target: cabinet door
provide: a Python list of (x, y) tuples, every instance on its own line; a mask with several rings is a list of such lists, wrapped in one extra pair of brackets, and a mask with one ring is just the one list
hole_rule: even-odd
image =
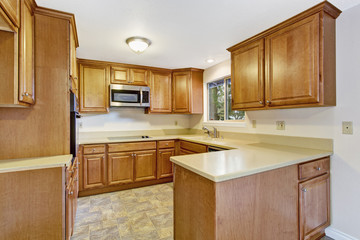
[(140, 151), (134, 152), (135, 168), (135, 182), (142, 181), (151, 180), (156, 179), (156, 150), (149, 150), (147, 151)]
[(328, 172), (327, 174), (299, 184), (299, 195), (300, 199), (299, 204), (299, 212), (300, 234), (300, 240), (309, 239), (313, 236), (322, 232), (329, 225), (330, 221), (330, 206), (329, 202), (330, 194), (329, 196), (330, 180)]
[(114, 84), (128, 84), (130, 83), (129, 70), (128, 68), (118, 67), (112, 67), (111, 70), (111, 83)]
[(21, 24), (20, 33), (19, 56), (19, 101), (26, 103), (33, 104), (35, 103), (35, 97), (34, 74), (34, 17), (32, 9), (25, 3), (25, 0), (21, 0)]
[(163, 149), (159, 150), (158, 156), (157, 167), (157, 174), (158, 178), (162, 178), (169, 177), (173, 175), (173, 165), (171, 161), (170, 162), (170, 157), (175, 155), (175, 149), (173, 148), (169, 149)]
[(65, 210), (66, 208), (65, 218), (66, 240), (70, 239), (71, 236), (73, 231), (74, 221), (74, 210), (73, 206), (74, 202), (74, 187), (73, 180), (72, 178), (66, 187), (66, 197)]
[(319, 14), (315, 14), (305, 19), (280, 30), (266, 37), (265, 53), (266, 55), (266, 103), (270, 106), (278, 106), (302, 104), (319, 103), (319, 81), (320, 83), (319, 66)]
[(176, 113), (189, 113), (190, 111), (189, 104), (190, 80), (191, 76), (190, 72), (174, 72), (173, 75), (173, 112)]
[(264, 102), (264, 43), (263, 39), (260, 40), (245, 46), (231, 53), (231, 57), (232, 67), (231, 65), (232, 77), (232, 109), (242, 109), (258, 107), (262, 107), (265, 105)]
[(20, 0), (1, 0), (0, 2), (0, 6), (4, 9), (7, 14), (7, 15), (11, 20), (15, 26), (20, 27)]
[(84, 163), (83, 168), (84, 168), (83, 173), (84, 180), (83, 181), (84, 189), (86, 189), (98, 187), (102, 187), (106, 185), (105, 170), (105, 155), (103, 154), (98, 154), (96, 155), (84, 155), (83, 159)]
[(80, 64), (80, 112), (108, 112), (109, 102), (108, 87), (109, 83), (108, 79), (109, 69), (107, 66), (101, 66)]
[(77, 68), (76, 49), (77, 47), (74, 32), (73, 27), (74, 26), (70, 25), (70, 72), (71, 84), (71, 88), (72, 92), (76, 95), (77, 98), (79, 98), (78, 89), (78, 75)]
[(116, 153), (108, 154), (108, 181), (109, 185), (124, 184), (133, 182), (133, 174), (134, 170), (133, 153), (131, 152), (125, 152), (123, 153)]
[(153, 113), (171, 113), (172, 111), (172, 98), (171, 94), (172, 90), (171, 77), (171, 73), (167, 72), (151, 72), (150, 75), (150, 112)]
[(130, 80), (131, 84), (136, 85), (141, 85), (146, 86), (148, 85), (147, 80), (148, 76), (148, 71), (144, 69), (130, 69)]

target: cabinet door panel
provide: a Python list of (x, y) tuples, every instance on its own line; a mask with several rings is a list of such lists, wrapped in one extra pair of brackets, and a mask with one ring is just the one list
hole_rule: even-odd
[(171, 149), (165, 149), (159, 150), (157, 163), (158, 163), (157, 169), (158, 173), (158, 178), (160, 178), (169, 177), (173, 175), (173, 165), (171, 161), (170, 162), (170, 157), (175, 155), (175, 149), (173, 148)]
[(130, 80), (131, 84), (136, 85), (141, 85), (146, 86), (147, 84), (147, 79), (148, 71), (145, 69), (130, 69)]
[(330, 205), (329, 200), (330, 178), (328, 172), (327, 174), (299, 184), (299, 195), (300, 199), (299, 206), (300, 236), (300, 239), (307, 239), (316, 234), (322, 230), (330, 224)]
[(84, 155), (83, 160), (84, 158), (84, 166), (83, 164), (84, 169), (83, 173), (84, 175), (84, 179), (83, 183), (84, 185), (84, 189), (87, 189), (97, 187), (102, 187), (106, 185), (105, 180), (105, 155), (101, 154), (97, 155)]
[(108, 91), (108, 75), (109, 69), (105, 66), (86, 65), (80, 64), (80, 85), (81, 89), (80, 94), (80, 112), (107, 112), (109, 104)]
[(319, 33), (320, 29), (319, 24), (319, 14), (315, 14), (307, 18), (266, 37), (266, 44), (265, 48), (266, 54), (266, 100), (269, 101), (269, 106), (294, 105), (298, 104), (315, 103), (319, 103), (319, 84), (320, 80), (319, 71)]
[(173, 73), (173, 112), (176, 113), (186, 113), (190, 112), (189, 101), (189, 96), (190, 80), (191, 74), (188, 72), (175, 72), (177, 73)]
[(35, 104), (35, 97), (34, 74), (34, 17), (31, 8), (22, 0), (21, 9), (21, 23), (20, 34), (19, 57), (19, 101), (31, 104)]
[(132, 152), (123, 152), (125, 153), (120, 153), (108, 154), (108, 179), (109, 185), (122, 184), (130, 183), (133, 182), (133, 176), (134, 168)]
[(150, 99), (151, 97), (150, 106), (151, 104), (150, 111), (153, 113), (171, 113), (172, 111), (172, 106), (171, 99), (172, 101), (171, 91), (172, 87), (171, 80), (171, 73), (167, 72), (151, 72), (150, 77)]
[(135, 182), (149, 180), (156, 179), (156, 150), (151, 150), (147, 151), (140, 151), (134, 152), (135, 156)]
[(263, 39), (262, 39), (251, 44), (245, 46), (237, 50), (232, 53), (232, 109), (241, 109), (255, 107), (260, 107), (264, 106), (264, 43)]
[(116, 67), (112, 67), (111, 72), (111, 83), (114, 84), (126, 84), (130, 83), (129, 73), (129, 69), (128, 68)]

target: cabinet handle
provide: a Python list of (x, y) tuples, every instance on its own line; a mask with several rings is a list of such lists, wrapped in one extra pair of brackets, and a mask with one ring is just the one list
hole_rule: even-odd
[(307, 189), (305, 188), (300, 189), (303, 191), (301, 192), (307, 192)]
[(322, 170), (321, 169), (321, 167), (316, 167), (315, 169), (318, 171)]

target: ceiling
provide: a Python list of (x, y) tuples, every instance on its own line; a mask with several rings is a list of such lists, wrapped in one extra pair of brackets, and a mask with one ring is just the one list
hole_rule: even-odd
[[(77, 56), (81, 58), (169, 68), (183, 68), (187, 67), (206, 68), (228, 59), (230, 55), (225, 49), (295, 15), (321, 2), (321, 0), (226, 0), (36, 0), (37, 4), (44, 7), (51, 8), (75, 14), (80, 46), (77, 50)], [(152, 41), (152, 45), (142, 54), (137, 54), (131, 51), (124, 41), (130, 36), (142, 36), (148, 38)], [(360, 3), (360, 0), (331, 0), (333, 4), (343, 11)], [(214, 58), (215, 62), (210, 64), (204, 61), (208, 58)]]

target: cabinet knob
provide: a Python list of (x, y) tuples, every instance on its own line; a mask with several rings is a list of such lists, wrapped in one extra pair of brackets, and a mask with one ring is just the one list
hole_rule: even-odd
[(316, 170), (319, 171), (321, 170), (321, 167), (316, 167)]
[(69, 171), (69, 174), (71, 174), (75, 171)]
[(94, 149), (93, 147), (92, 152), (95, 152), (95, 148)]
[(307, 189), (305, 188), (300, 189), (303, 191), (301, 192), (307, 192)]
[(266, 103), (269, 104), (272, 102), (270, 100), (266, 100)]
[(166, 143), (165, 145), (168, 146), (170, 144)]
[(261, 101), (258, 102), (261, 104), (263, 104), (263, 102)]
[(29, 96), (29, 93), (27, 92), (25, 92), (21, 95), (25, 96)]
[(72, 191), (68, 193), (70, 194), (68, 195), (73, 195), (73, 191)]

